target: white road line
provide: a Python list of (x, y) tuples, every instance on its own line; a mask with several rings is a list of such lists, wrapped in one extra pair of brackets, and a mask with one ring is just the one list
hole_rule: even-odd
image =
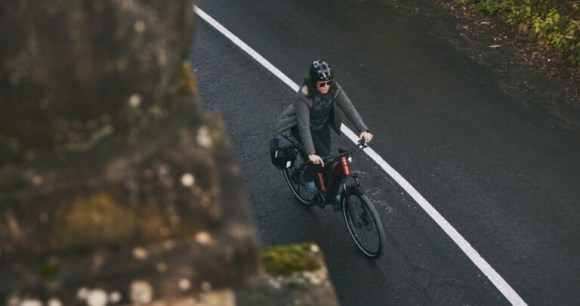
[(208, 15), (196, 6), (194, 6), (195, 12), (203, 19), (219, 31), (225, 36), (247, 53), (259, 63), (271, 72), (286, 84), (293, 90), (297, 92), (300, 87), (273, 65), (249, 46), (228, 30), (220, 24), (214, 19)]
[[(417, 202), (425, 211), (461, 249), (468, 257), (496, 287), (512, 305), (528, 305), (515, 291), (475, 249), (470, 244), (417, 190), (379, 155), (371, 148), (365, 148), (365, 153), (371, 158)], [(194, 5), (194, 10), (200, 17), (219, 31), (229, 39), (275, 75), (293, 90), (298, 92), (299, 86), (263, 57), (233, 34), (211, 17)], [(350, 140), (356, 143), (359, 138), (354, 132), (344, 125), (342, 125), (341, 130)]]

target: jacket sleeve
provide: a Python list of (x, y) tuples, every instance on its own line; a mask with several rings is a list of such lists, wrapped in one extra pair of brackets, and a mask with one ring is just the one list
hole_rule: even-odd
[(296, 125), (296, 117), (295, 108), (294, 104), (290, 104), (278, 117), (275, 124), (275, 135), (280, 134), (284, 132), (289, 130)]
[(352, 122), (359, 131), (360, 132), (369, 130), (347, 95), (340, 86), (337, 92), (336, 104), (342, 111), (349, 120), (351, 122)]
[(311, 134), (310, 127), (310, 111), (309, 107), (306, 102), (302, 99), (298, 99), (295, 103), (296, 118), (297, 122), (297, 126), (304, 150), (307, 155), (315, 154), (315, 151)]

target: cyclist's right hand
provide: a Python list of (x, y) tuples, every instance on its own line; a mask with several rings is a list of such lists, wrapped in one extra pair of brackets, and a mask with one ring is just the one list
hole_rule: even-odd
[(373, 134), (367, 131), (363, 131), (360, 135), (360, 139), (363, 140), (363, 144), (369, 145), (368, 144), (373, 138)]
[(311, 162), (316, 165), (320, 164), (323, 168), (324, 167), (324, 163), (321, 157), (316, 154), (310, 154), (308, 157), (310, 161)]

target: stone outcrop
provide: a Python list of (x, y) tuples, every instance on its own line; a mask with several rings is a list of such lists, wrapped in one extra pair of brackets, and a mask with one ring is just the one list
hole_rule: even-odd
[(183, 63), (192, 41), (194, 28), (192, 1), (117, 1), (49, 1), (7, 1), (2, 4), (0, 23), (0, 102), (0, 238), (0, 303), (37, 299), (71, 305), (83, 301), (96, 305), (101, 301), (122, 303), (145, 302), (239, 285), (258, 272), (258, 241), (224, 126), (219, 116), (203, 114), (197, 100), (195, 79), (189, 66)]
[(258, 279), (235, 290), (236, 303), (241, 306), (260, 305), (293, 306), (339, 306), (332, 284), (328, 276), (328, 272), (324, 260), (324, 256), (318, 245), (311, 243), (303, 243), (280, 246), (267, 247), (262, 252), (262, 270)]
[[(103, 305), (126, 304), (183, 305), (230, 305), (238, 301), (256, 301), (263, 275), (260, 271), (259, 243), (222, 117), (203, 113), (199, 104), (195, 77), (185, 59), (193, 38), (194, 24), (192, 0), (110, 0), (88, 1), (62, 0), (30, 1), (7, 0), (0, 5), (0, 180), (0, 305)], [(239, 297), (233, 288), (246, 288)], [(325, 292), (333, 292), (327, 282)], [(322, 264), (318, 273), (326, 274)]]

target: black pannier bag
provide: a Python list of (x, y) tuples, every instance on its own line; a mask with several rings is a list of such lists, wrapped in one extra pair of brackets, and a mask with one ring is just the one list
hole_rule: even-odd
[(285, 135), (278, 135), (271, 139), (270, 144), (270, 149), (271, 161), (274, 166), (281, 170), (291, 167), (295, 159), (299, 149), (300, 145), (294, 138), (290, 133)]

